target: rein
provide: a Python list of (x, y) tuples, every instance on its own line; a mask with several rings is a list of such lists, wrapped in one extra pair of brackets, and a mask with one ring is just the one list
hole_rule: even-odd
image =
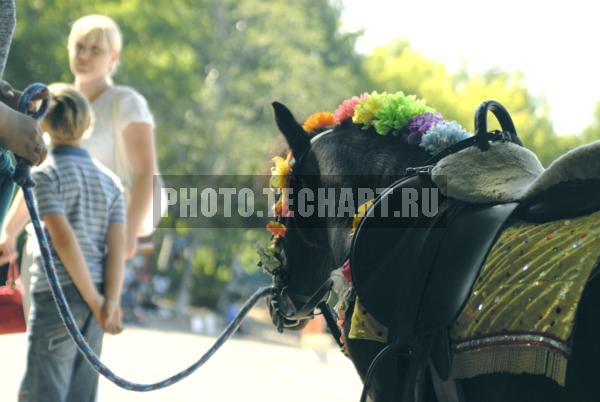
[[(236, 316), (221, 333), (211, 348), (194, 363), (178, 373), (161, 381), (145, 384), (131, 382), (119, 376), (101, 362), (87, 342), (76, 324), (61, 287), (49, 248), (49, 244), (41, 225), (41, 221), (35, 204), (32, 189), (35, 185), (30, 175), (30, 163), (25, 159), (16, 155), (17, 165), (13, 174), (13, 179), (22, 189), (28, 210), (40, 247), (44, 270), (50, 286), (51, 292), (62, 320), (78, 350), (83, 355), (94, 370), (118, 386), (131, 391), (144, 392), (165, 388), (178, 382), (187, 377), (207, 362), (216, 352), (236, 331), (251, 308), (263, 297), (273, 295), (274, 287), (263, 287), (257, 290), (244, 304)], [(26, 88), (23, 92), (18, 108), (21, 113), (28, 114), (28, 105), (32, 98), (48, 88), (43, 84), (35, 83)], [(49, 101), (45, 100), (37, 111), (30, 115), (37, 120), (41, 119), (47, 110)]]

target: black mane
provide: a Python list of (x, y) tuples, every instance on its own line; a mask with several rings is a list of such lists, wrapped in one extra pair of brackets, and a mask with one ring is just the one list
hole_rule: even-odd
[[(316, 140), (312, 145), (311, 149), (318, 162), (319, 175), (370, 176), (403, 176), (407, 167), (421, 166), (430, 156), (425, 150), (418, 146), (407, 144), (402, 138), (391, 136), (383, 136), (376, 133), (373, 127), (365, 129), (352, 123), (349, 118), (339, 126), (334, 128), (332, 132), (326, 134)], [(311, 135), (311, 139), (327, 130), (323, 129)]]

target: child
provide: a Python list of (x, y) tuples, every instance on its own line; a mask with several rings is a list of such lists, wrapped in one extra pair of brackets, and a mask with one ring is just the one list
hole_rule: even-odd
[[(94, 160), (80, 145), (82, 136), (91, 123), (90, 105), (80, 93), (68, 85), (56, 84), (49, 87), (52, 98), (47, 116), (42, 122), (42, 128), (50, 134), (52, 150), (49, 159), (31, 173), (35, 182), (34, 192), (39, 212), (44, 222), (46, 232), (51, 243), (51, 251), (62, 287), (77, 324), (94, 351), (99, 355), (101, 351), (103, 330), (115, 334), (121, 331), (121, 312), (118, 303), (121, 293), (124, 258), (124, 209), (123, 192), (115, 176)], [(47, 402), (92, 402), (96, 399), (98, 376), (77, 350), (57, 312), (43, 268), (39, 251), (31, 270), (32, 307), (29, 317), (29, 344), (26, 372), (20, 388), (19, 401)]]

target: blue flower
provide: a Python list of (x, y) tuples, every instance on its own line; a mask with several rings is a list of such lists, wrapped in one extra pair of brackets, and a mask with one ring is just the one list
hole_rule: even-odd
[(461, 125), (454, 121), (445, 121), (437, 124), (426, 132), (423, 136), (420, 145), (431, 154), (435, 155), (448, 147), (453, 145), (469, 137), (469, 133), (465, 131)]

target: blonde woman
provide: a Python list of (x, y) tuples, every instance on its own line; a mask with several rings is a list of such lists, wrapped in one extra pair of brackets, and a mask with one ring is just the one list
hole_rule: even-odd
[(74, 86), (84, 94), (91, 103), (95, 119), (90, 135), (84, 139), (82, 146), (120, 178), (125, 186), (127, 205), (126, 257), (134, 256), (138, 236), (148, 234), (152, 229), (151, 210), (152, 202), (153, 177), (158, 171), (155, 152), (154, 133), (154, 121), (145, 99), (132, 88), (114, 85), (112, 79), (120, 60), (122, 41), (120, 30), (114, 21), (106, 16), (90, 15), (79, 19), (74, 23), (68, 40), (69, 60), (70, 68), (75, 78)]

